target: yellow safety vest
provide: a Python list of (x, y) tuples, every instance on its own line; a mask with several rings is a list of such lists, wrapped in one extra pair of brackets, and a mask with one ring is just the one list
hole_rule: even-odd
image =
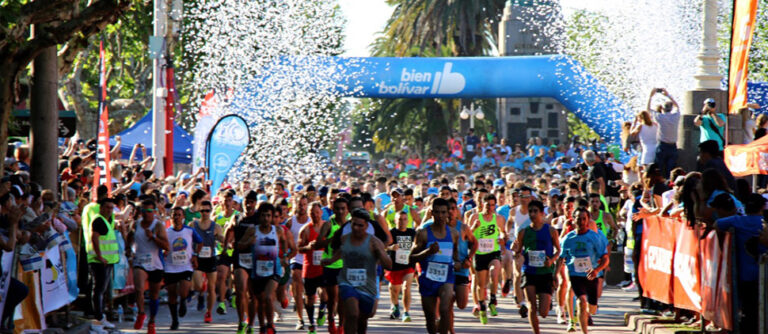
[[(106, 235), (101, 235), (99, 238), (99, 247), (101, 251), (101, 256), (106, 260), (108, 264), (115, 264), (119, 262), (119, 248), (114, 229), (114, 223), (106, 219), (102, 215), (98, 214), (93, 217), (93, 219), (100, 218), (105, 220), (108, 231)], [(88, 263), (99, 263), (90, 235), (86, 239), (86, 245), (87, 259)], [(91, 230), (91, 221), (88, 225), (88, 230)]]

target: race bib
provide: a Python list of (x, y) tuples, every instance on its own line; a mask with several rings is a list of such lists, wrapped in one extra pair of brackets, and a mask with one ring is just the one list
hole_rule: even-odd
[(208, 258), (212, 257), (212, 248), (209, 246), (203, 246), (199, 254), (199, 258)]
[(409, 264), (409, 260), (410, 250), (402, 249), (398, 249), (395, 253), (395, 263), (404, 265), (408, 265)]
[(190, 262), (186, 251), (175, 251), (171, 253), (171, 261), (173, 265), (179, 266), (189, 264)]
[(436, 282), (446, 282), (448, 273), (448, 264), (443, 263), (429, 262), (428, 265), (426, 276), (429, 279)]
[(257, 276), (262, 277), (268, 277), (273, 275), (274, 273), (274, 261), (270, 260), (257, 260), (256, 265), (256, 272)]
[(152, 255), (149, 253), (145, 254), (142, 254), (137, 257), (136, 261), (136, 265), (140, 266), (145, 268), (150, 266), (152, 261)]
[(252, 254), (248, 253), (248, 254), (241, 253), (240, 255), (239, 253), (239, 265), (244, 268), (249, 269), (253, 268), (252, 267)]
[(528, 265), (534, 267), (544, 267), (544, 264), (546, 260), (546, 256), (545, 251), (541, 250), (532, 250), (528, 251)]
[(346, 279), (351, 285), (355, 287), (362, 286), (365, 284), (367, 278), (366, 269), (356, 269), (348, 268), (346, 271)]
[(312, 265), (316, 266), (320, 266), (321, 264), (323, 252), (323, 250), (316, 250), (312, 252)]
[(580, 273), (585, 273), (594, 268), (592, 266), (591, 259), (588, 257), (577, 257), (574, 260), (573, 266), (574, 265), (575, 272)]
[(495, 244), (494, 243), (494, 239), (491, 239), (485, 238), (483, 239), (479, 239), (478, 252), (485, 253), (489, 253), (493, 251), (494, 249)]
[(474, 150), (474, 145), (469, 144), (469, 145), (466, 146), (467, 151), (469, 152), (473, 152)]

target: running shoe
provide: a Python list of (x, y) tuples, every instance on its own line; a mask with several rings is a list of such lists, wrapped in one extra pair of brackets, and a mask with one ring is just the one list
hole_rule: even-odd
[(498, 312), (495, 303), (492, 303), (488, 305), (490, 310), (491, 316), (498, 316)]
[(113, 324), (107, 320), (106, 316), (103, 316), (103, 318), (100, 322), (103, 328), (106, 329), (114, 329), (116, 328), (114, 324)]
[(308, 334), (317, 334), (316, 329), (314, 325), (310, 325), (308, 330)]
[(281, 307), (284, 309), (286, 309), (289, 305), (290, 302), (287, 296), (281, 301)]
[(272, 326), (267, 328), (266, 331), (267, 334), (275, 334), (276, 332), (276, 331), (274, 327), (274, 323)]
[(212, 321), (212, 316), (210, 311), (206, 311), (205, 315), (204, 316), (204, 322), (207, 323), (211, 323)]
[(566, 320), (563, 315), (563, 310), (559, 308), (556, 308), (557, 318), (557, 323), (560, 324), (565, 324), (566, 322)]
[(337, 334), (337, 329), (335, 323), (333, 321), (329, 321), (328, 326), (328, 330), (330, 334)]
[(282, 322), (283, 320), (282, 313), (280, 312), (275, 312), (274, 321), (275, 322)]
[(202, 293), (200, 293), (197, 298), (197, 311), (203, 311), (205, 307), (205, 301), (204, 297)]
[(170, 328), (170, 330), (178, 330), (179, 326), (179, 323), (177, 319), (176, 321), (172, 321)]
[(592, 318), (591, 315), (588, 315), (588, 326), (594, 326), (594, 323)]
[(505, 280), (505, 281), (502, 288), (502, 295), (503, 297), (507, 297), (510, 291), (511, 280)]
[(524, 304), (523, 304), (520, 306), (519, 313), (522, 318), (527, 318), (528, 316), (528, 309), (526, 305)]
[(227, 308), (225, 303), (224, 302), (220, 302), (217, 307), (216, 312), (221, 315), (225, 315), (227, 312)]
[(634, 281), (627, 286), (621, 289), (627, 292), (632, 292), (639, 291), (635, 283), (634, 285)]
[(623, 288), (626, 287), (632, 283), (632, 281), (630, 280), (625, 280), (621, 282), (617, 285)]
[(297, 321), (297, 323), (295, 329), (298, 330), (303, 330), (305, 329), (305, 325), (303, 321)]
[(488, 323), (488, 319), (487, 312), (485, 311), (480, 311), (480, 323), (484, 325)]
[(147, 334), (156, 334), (156, 332), (155, 323), (149, 323), (148, 326)]
[(479, 318), (480, 310), (478, 306), (475, 306), (472, 311), (472, 315), (477, 318)]
[(231, 296), (230, 300), (230, 304), (232, 308), (237, 308), (236, 300), (236, 296), (234, 295), (232, 296)]
[(321, 309), (318, 314), (317, 322), (318, 326), (323, 326), (325, 323), (326, 319), (325, 310), (323, 309)]
[(146, 318), (146, 313), (138, 313), (136, 320), (134, 324), (134, 329), (139, 330), (141, 330), (143, 326), (144, 322)]
[(179, 305), (178, 315), (182, 318), (185, 317), (185, 316), (187, 312), (187, 305), (186, 301), (182, 299)]
[(574, 322), (569, 322), (568, 326), (567, 327), (567, 332), (576, 332), (576, 327)]
[(401, 313), (400, 315), (399, 305), (394, 305), (392, 308), (392, 318), (390, 319), (396, 319), (400, 318)]
[(246, 327), (248, 327), (248, 324), (244, 322), (240, 322), (238, 326), (237, 334), (245, 334), (246, 330)]
[(407, 322), (411, 322), (411, 318), (409, 314), (409, 312), (405, 312), (404, 311), (403, 316), (402, 322), (407, 323)]

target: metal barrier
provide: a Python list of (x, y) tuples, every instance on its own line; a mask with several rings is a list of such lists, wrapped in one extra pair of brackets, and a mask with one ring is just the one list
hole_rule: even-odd
[(759, 260), (759, 298), (758, 302), (759, 306), (759, 313), (758, 317), (759, 321), (759, 333), (768, 333), (768, 254), (763, 254)]

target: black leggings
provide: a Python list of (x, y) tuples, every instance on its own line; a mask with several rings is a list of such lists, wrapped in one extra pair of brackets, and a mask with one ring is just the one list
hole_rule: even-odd
[(12, 320), (15, 308), (20, 303), (25, 299), (29, 292), (28, 288), (21, 282), (11, 277), (9, 284), (8, 290), (0, 324), (0, 328), (9, 329), (13, 329), (13, 320)]
[(92, 304), (94, 313), (97, 320), (102, 320), (104, 313), (104, 299), (105, 295), (108, 291), (108, 288), (111, 282), (112, 277), (113, 265), (109, 264), (95, 263), (89, 263), (89, 266), (93, 280), (92, 299)]

